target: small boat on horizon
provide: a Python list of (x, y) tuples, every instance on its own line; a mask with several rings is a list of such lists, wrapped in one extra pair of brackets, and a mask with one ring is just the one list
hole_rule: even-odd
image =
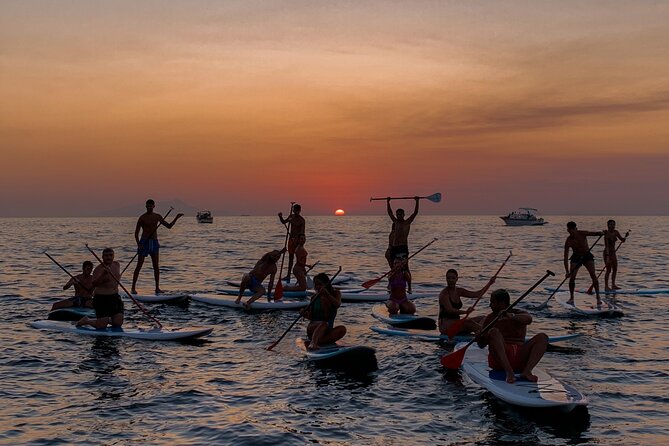
[(533, 208), (523, 207), (510, 213), (506, 216), (499, 217), (504, 221), (506, 225), (513, 226), (534, 226), (543, 225), (547, 223), (543, 218), (540, 218), (536, 216), (537, 209)]
[(213, 216), (212, 216), (210, 211), (208, 210), (204, 210), (202, 211), (198, 211), (196, 217), (198, 223), (213, 223)]

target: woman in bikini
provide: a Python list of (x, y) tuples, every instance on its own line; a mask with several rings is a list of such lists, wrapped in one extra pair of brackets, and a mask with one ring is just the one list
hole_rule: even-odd
[(299, 234), (297, 238), (297, 246), (295, 250), (295, 264), (293, 268), (293, 273), (296, 279), (296, 285), (284, 286), (283, 291), (306, 291), (308, 287), (307, 284), (307, 272), (306, 268), (311, 266), (306, 264), (308, 253), (304, 247), (306, 240), (305, 234)]
[[(439, 296), (439, 329), (441, 334), (446, 334), (449, 327), (463, 315), (470, 314), (473, 310), (473, 306), (463, 310), (463, 306), (462, 297), (477, 299), (485, 293), (495, 281), (494, 276), (480, 291), (471, 291), (461, 287), (456, 286), (458, 279), (458, 272), (454, 269), (449, 269), (446, 275), (447, 285), (441, 292)], [(480, 322), (483, 317), (474, 317), (466, 320), (458, 334), (470, 333), (474, 333), (480, 329)]]
[(346, 333), (346, 326), (334, 326), (334, 321), (337, 315), (337, 311), (341, 304), (341, 295), (340, 291), (332, 287), (328, 276), (324, 273), (320, 273), (314, 277), (314, 287), (317, 293), (312, 303), (307, 309), (301, 310), (301, 315), (311, 321), (307, 327), (307, 335), (309, 339), (307, 346), (308, 350), (316, 350), (322, 345), (334, 343), (343, 337)]
[(409, 295), (411, 292), (411, 273), (403, 266), (404, 258), (395, 258), (393, 264), (393, 271), (389, 277), (389, 287), (390, 299), (385, 303), (390, 315), (399, 313), (404, 314), (414, 314), (416, 311), (416, 306), (407, 298), (407, 287)]

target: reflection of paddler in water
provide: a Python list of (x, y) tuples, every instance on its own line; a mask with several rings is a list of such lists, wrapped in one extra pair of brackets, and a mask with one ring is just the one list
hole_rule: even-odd
[(51, 311), (64, 308), (79, 307), (93, 308), (92, 299), (92, 294), (94, 287), (92, 281), (93, 262), (89, 261), (84, 261), (82, 265), (82, 274), (73, 277), (63, 286), (63, 290), (67, 290), (74, 285), (74, 297), (68, 298), (57, 302), (53, 304)]
[(270, 251), (262, 256), (262, 257), (248, 274), (244, 274), (240, 284), (240, 288), (238, 297), (235, 301), (236, 305), (240, 303), (243, 294), (246, 289), (251, 290), (254, 294), (244, 305), (245, 309), (250, 309), (250, 304), (260, 298), (266, 291), (262, 284), (266, 277), (270, 276), (267, 292), (268, 301), (270, 298), (277, 270), (276, 264), (285, 250), (286, 249)]
[(301, 215), (301, 205), (295, 203), (292, 207), (292, 213), (284, 220), (282, 212), (278, 213), (281, 223), (285, 225), (290, 223), (290, 230), (287, 248), (289, 256), (288, 267), (286, 276), (283, 280), (290, 282), (290, 274), (292, 270), (295, 252), (299, 242), (298, 239), (300, 234), (306, 234), (305, 228), (306, 224), (305, 220)]
[(77, 326), (89, 325), (97, 329), (103, 329), (110, 325), (113, 327), (121, 327), (124, 320), (124, 305), (118, 293), (118, 284), (117, 280), (120, 280), (121, 274), (120, 263), (114, 260), (114, 251), (110, 248), (105, 248), (102, 253), (102, 263), (94, 269), (92, 277), (92, 284), (95, 288), (93, 300), (93, 308), (95, 309), (96, 319), (90, 319), (86, 316), (76, 323)]
[(306, 309), (300, 310), (300, 314), (311, 321), (307, 327), (307, 335), (310, 341), (306, 348), (309, 350), (317, 350), (321, 345), (332, 344), (336, 342), (346, 334), (346, 326), (334, 326), (334, 321), (337, 315), (337, 311), (341, 304), (341, 294), (339, 290), (332, 287), (328, 275), (324, 273), (320, 273), (314, 277), (314, 288), (318, 294), (314, 296), (313, 301)]
[(405, 314), (414, 314), (416, 311), (416, 306), (407, 298), (407, 293), (412, 294), (411, 283), (411, 273), (405, 268), (406, 262), (406, 258), (398, 257), (394, 259), (391, 273), (389, 276), (389, 282), (388, 286), (390, 297), (386, 304), (389, 314), (393, 315), (398, 313)]
[(295, 250), (295, 264), (293, 268), (293, 273), (296, 279), (296, 285), (282, 287), (284, 291), (306, 291), (307, 287), (307, 267), (311, 266), (306, 264), (308, 253), (304, 246), (307, 237), (303, 234), (299, 234), (297, 240), (297, 246)]
[[(620, 240), (622, 244), (626, 241), (626, 237), (622, 237), (620, 233), (615, 229), (616, 225), (615, 220), (610, 219), (607, 223), (607, 229), (604, 236), (604, 247), (603, 256), (606, 268), (605, 279), (605, 290), (608, 291), (621, 289), (616, 284), (616, 280), (618, 265), (616, 250), (616, 240)], [(611, 277), (611, 287), (609, 287), (609, 277)]]
[[(446, 274), (447, 286), (440, 292), (439, 299), (439, 329), (441, 334), (446, 334), (449, 327), (460, 319), (460, 315), (466, 315), (472, 312), (474, 308), (470, 306), (467, 310), (463, 310), (463, 303), (460, 297), (472, 298), (477, 299), (483, 295), (495, 281), (494, 275), (485, 286), (480, 291), (471, 291), (461, 287), (456, 286), (458, 279), (458, 272), (454, 269), (449, 269)], [(474, 333), (481, 329), (480, 322), (483, 317), (468, 318), (463, 324), (461, 330), (456, 334)]]
[[(599, 231), (595, 232), (578, 230), (575, 222), (571, 221), (567, 223), (567, 229), (570, 235), (566, 239), (564, 247), (564, 265), (566, 273), (566, 277), (569, 277), (569, 284), (570, 298), (566, 303), (570, 305), (574, 305), (575, 280), (578, 272), (581, 266), (585, 267), (590, 275), (596, 295), (597, 307), (602, 306), (602, 301), (600, 297), (598, 280), (595, 272), (594, 257), (590, 251), (587, 239), (588, 236), (601, 236), (607, 234), (603, 231)], [(571, 248), (573, 252), (569, 258), (569, 249)]]
[[(482, 348), (489, 345), (489, 366), (494, 370), (502, 370), (506, 372), (506, 382), (511, 383), (515, 382), (514, 372), (520, 372), (520, 377), (528, 381), (537, 382), (537, 377), (531, 373), (543, 356), (548, 346), (548, 338), (546, 334), (539, 333), (532, 337), (529, 341), (525, 342), (527, 328), (532, 322), (532, 316), (525, 311), (514, 308), (503, 314), (489, 331), (483, 334), (478, 341), (478, 345)], [(491, 322), (499, 313), (504, 311), (510, 305), (510, 295), (505, 289), (498, 289), (491, 293), (490, 306), (492, 313), (487, 316), (483, 322), (484, 327)]]

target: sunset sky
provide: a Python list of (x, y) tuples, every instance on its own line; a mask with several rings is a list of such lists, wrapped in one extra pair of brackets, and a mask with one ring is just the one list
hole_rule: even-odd
[(302, 203), (304, 215), (331, 214), (340, 207), (349, 215), (384, 213), (384, 202), (370, 203), (369, 196), (444, 194), (441, 204), (424, 203), (423, 211), (435, 214), (500, 214), (522, 205), (539, 208), (542, 214), (669, 215), (669, 2), (657, 1), (289, 1), (1, 1), (0, 10), (0, 216), (85, 216), (138, 203), (176, 199), (216, 213), (266, 215), (288, 210), (290, 200)]

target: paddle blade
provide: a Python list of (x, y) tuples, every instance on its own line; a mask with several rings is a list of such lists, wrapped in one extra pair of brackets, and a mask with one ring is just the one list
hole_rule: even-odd
[(283, 280), (279, 279), (276, 286), (274, 293), (274, 300), (277, 301), (281, 300), (283, 297), (283, 286), (282, 281)]
[(447, 330), (447, 334), (449, 338), (450, 339), (451, 339), (458, 334), (461, 330), (464, 324), (466, 319), (463, 318), (456, 321), (451, 325), (449, 327)]
[(466, 350), (468, 346), (463, 348), (462, 348), (442, 357), (441, 362), (442, 366), (450, 370), (455, 370), (459, 369), (463, 361)]
[(442, 197), (441, 193), (436, 193), (426, 197), (425, 198), (433, 202), (438, 203), (440, 202)]
[(361, 284), (362, 287), (367, 289), (377, 284), (381, 279), (379, 278), (377, 279), (372, 279)]

